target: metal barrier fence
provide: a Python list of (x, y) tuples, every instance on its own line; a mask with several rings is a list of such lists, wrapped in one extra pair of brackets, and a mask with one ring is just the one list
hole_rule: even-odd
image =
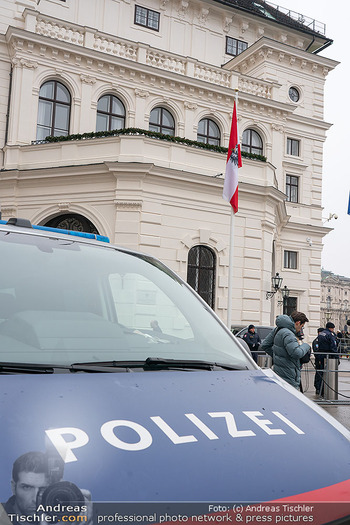
[[(302, 365), (302, 370), (301, 379), (304, 394), (318, 404), (350, 405), (350, 354), (347, 352), (341, 352), (336, 354), (332, 353), (318, 353), (317, 357), (313, 354), (309, 363)], [(258, 356), (258, 365), (263, 368), (270, 368), (272, 365), (272, 358), (266, 354)], [(319, 375), (319, 385), (318, 383), (319, 394), (316, 394), (315, 382), (315, 375)]]
[[(350, 367), (349, 352), (340, 352), (336, 354), (332, 353), (318, 353), (312, 356), (310, 362), (302, 367), (302, 381), (304, 394), (311, 398), (318, 404), (350, 405)], [(316, 394), (315, 379), (318, 375), (318, 382), (317, 387), (320, 394)]]

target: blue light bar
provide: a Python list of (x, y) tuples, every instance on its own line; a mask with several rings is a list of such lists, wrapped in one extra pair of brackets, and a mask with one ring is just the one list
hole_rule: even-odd
[[(108, 243), (110, 242), (109, 238), (107, 236), (103, 236), (98, 234), (94, 234), (85, 232), (81, 232), (70, 230), (55, 228), (42, 226), (32, 225), (33, 230), (34, 229), (51, 232), (64, 234), (69, 235), (86, 238), (88, 239), (92, 239)], [(7, 224), (7, 221), (4, 220), (0, 220), (0, 224)]]

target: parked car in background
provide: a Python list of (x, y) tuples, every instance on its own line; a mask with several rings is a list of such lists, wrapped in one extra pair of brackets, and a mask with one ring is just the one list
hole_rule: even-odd
[[(271, 331), (275, 328), (274, 326), (254, 325), (256, 331), (259, 335), (261, 340), (261, 343)], [(247, 325), (236, 333), (235, 332), (235, 336), (243, 339), (243, 336), (247, 333), (248, 329), (248, 325)]]
[(244, 328), (246, 327), (243, 325), (231, 325), (231, 331), (235, 336), (239, 332)]

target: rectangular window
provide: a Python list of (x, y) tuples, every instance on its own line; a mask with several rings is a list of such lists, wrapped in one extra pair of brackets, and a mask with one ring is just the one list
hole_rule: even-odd
[(233, 55), (231, 56), (236, 56), (243, 52), (248, 46), (247, 42), (241, 41), (230, 37), (226, 37), (226, 54)]
[(299, 177), (294, 176), (290, 175), (286, 175), (286, 191), (287, 201), (296, 203), (299, 202), (298, 199)]
[(296, 156), (300, 156), (300, 141), (296, 139), (288, 138), (287, 139), (287, 154), (290, 155)]
[(297, 269), (297, 252), (293, 251), (284, 251), (284, 268), (293, 269)]
[(136, 5), (135, 8), (135, 18), (134, 22), (136, 25), (140, 25), (156, 31), (159, 31), (160, 13), (146, 8), (141, 7)]
[(284, 298), (283, 305), (283, 314), (288, 315), (289, 315), (295, 311), (297, 311), (298, 307), (297, 301), (297, 297), (286, 297), (288, 298)]

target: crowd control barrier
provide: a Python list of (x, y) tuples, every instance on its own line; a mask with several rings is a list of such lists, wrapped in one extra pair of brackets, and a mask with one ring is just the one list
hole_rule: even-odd
[(257, 364), (262, 368), (271, 368), (272, 366), (272, 357), (265, 353), (263, 354), (259, 354), (257, 357)]

